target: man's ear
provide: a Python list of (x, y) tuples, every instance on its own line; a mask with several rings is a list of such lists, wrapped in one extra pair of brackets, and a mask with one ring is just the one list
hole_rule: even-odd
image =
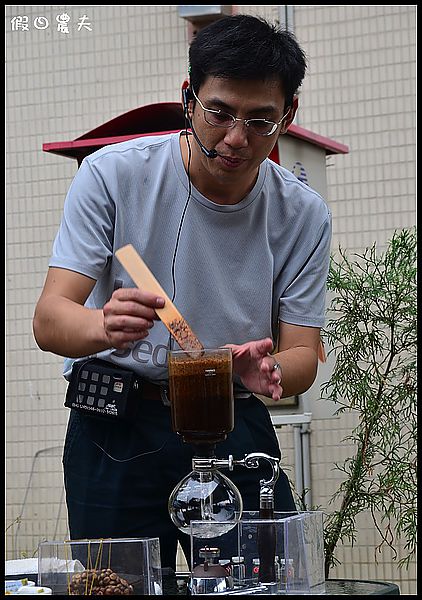
[(298, 109), (298, 96), (294, 96), (292, 104), (289, 109), (288, 113), (285, 119), (282, 124), (281, 131), (280, 129), (280, 134), (282, 134), (286, 133), (288, 128), (293, 121), (295, 117), (297, 109)]

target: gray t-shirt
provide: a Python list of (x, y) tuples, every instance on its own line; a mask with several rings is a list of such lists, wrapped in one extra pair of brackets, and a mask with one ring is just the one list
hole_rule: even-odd
[[(261, 164), (256, 184), (248, 195), (235, 205), (220, 205), (210, 201), (193, 187), (182, 225), (175, 261), (175, 291), (172, 279), (172, 263), (180, 224), (188, 196), (188, 177), (183, 166), (178, 134), (148, 136), (104, 147), (84, 159), (68, 191), (62, 221), (54, 243), (50, 266), (64, 268), (81, 273), (97, 281), (85, 305), (101, 309), (117, 287), (134, 287), (133, 282), (114, 255), (118, 248), (131, 243), (142, 257), (205, 347), (213, 348), (229, 343), (239, 344), (267, 337), (276, 340), (279, 320), (296, 325), (319, 327), (324, 326), (326, 277), (328, 269), (331, 235), (331, 214), (321, 196), (296, 178), (292, 173), (268, 159)], [(167, 351), (170, 341), (168, 331), (159, 320), (145, 339), (133, 343), (131, 348), (124, 351), (112, 349), (97, 354), (102, 358), (130, 368), (149, 379), (157, 382), (167, 380)], [(68, 376), (73, 361), (65, 359), (64, 375)]]

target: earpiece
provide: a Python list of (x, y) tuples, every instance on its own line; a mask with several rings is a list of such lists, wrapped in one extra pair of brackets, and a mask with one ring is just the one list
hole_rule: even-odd
[(190, 100), (193, 100), (193, 95), (189, 87), (184, 87), (186, 88), (182, 88), (182, 93), (183, 105), (184, 115), (186, 119), (190, 120), (189, 115), (189, 111), (188, 104)]
[(189, 122), (192, 133), (200, 148), (203, 153), (209, 158), (214, 159), (219, 155), (215, 149), (208, 150), (202, 143), (198, 137), (193, 126), (193, 122), (189, 115), (189, 109), (188, 105), (189, 101), (194, 100), (193, 92), (190, 90), (188, 81), (185, 81), (182, 87), (182, 94), (184, 117)]

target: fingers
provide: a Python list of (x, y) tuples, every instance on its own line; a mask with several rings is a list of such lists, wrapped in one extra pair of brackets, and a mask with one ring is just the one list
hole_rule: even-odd
[[(270, 381), (269, 387), (269, 391), (271, 392), (273, 400), (277, 401), (281, 399), (283, 389), (281, 385), (282, 380), (282, 376), (281, 365), (277, 362), (275, 362), (274, 356), (270, 356), (271, 365), (267, 374)], [(266, 368), (268, 368), (268, 359), (266, 362)]]
[(276, 384), (271, 384), (269, 387), (269, 391), (271, 394), (271, 396), (274, 401), (278, 401), (281, 399), (282, 395), (283, 389), (280, 384), (281, 383), (274, 383)]
[(267, 355), (273, 348), (273, 342), (271, 338), (265, 338), (252, 343), (254, 343), (256, 346), (257, 351), (263, 356)]
[(155, 321), (159, 318), (154, 309), (164, 307), (164, 299), (148, 292), (145, 292), (136, 288), (120, 288), (114, 292), (110, 300), (103, 306), (104, 324), (104, 329), (110, 342), (113, 347), (121, 349), (127, 348), (131, 342), (141, 339), (147, 336)]
[(280, 400), (281, 398), (283, 389), (281, 385), (281, 377), (278, 371), (272, 371), (268, 373), (269, 383), (268, 388), (273, 400)]
[(283, 389), (281, 385), (282, 379), (282, 372), (280, 363), (277, 362), (274, 356), (268, 355), (264, 357), (261, 363), (261, 370), (265, 375), (268, 379), (269, 383), (269, 391), (273, 400), (277, 401), (281, 399)]
[(274, 381), (281, 378), (281, 367), (274, 356), (266, 352), (266, 355), (262, 358), (261, 365), (261, 370), (265, 373), (272, 374), (274, 377)]
[(247, 342), (241, 345), (236, 345), (228, 344), (227, 347), (230, 347), (234, 358), (249, 357), (253, 361), (259, 362), (265, 357), (266, 357), (273, 347), (273, 341), (269, 338), (265, 338), (260, 340), (255, 341)]
[(239, 345), (231, 344), (227, 344), (221, 347), (231, 349), (233, 358), (239, 358), (248, 355), (250, 355), (250, 343), (244, 343), (246, 344)]
[(152, 293), (136, 288), (119, 288), (113, 292), (110, 301), (116, 301), (119, 303), (134, 303), (138, 309), (142, 308), (149, 308), (154, 311), (157, 308), (162, 308), (165, 302), (164, 299)]

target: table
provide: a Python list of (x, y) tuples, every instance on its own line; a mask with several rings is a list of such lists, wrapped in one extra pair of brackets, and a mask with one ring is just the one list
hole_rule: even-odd
[[(395, 584), (387, 582), (377, 581), (354, 580), (338, 579), (330, 579), (326, 581), (326, 591), (325, 595), (400, 595), (399, 587)], [(189, 573), (163, 573), (163, 595), (187, 595), (187, 584), (189, 577)]]

